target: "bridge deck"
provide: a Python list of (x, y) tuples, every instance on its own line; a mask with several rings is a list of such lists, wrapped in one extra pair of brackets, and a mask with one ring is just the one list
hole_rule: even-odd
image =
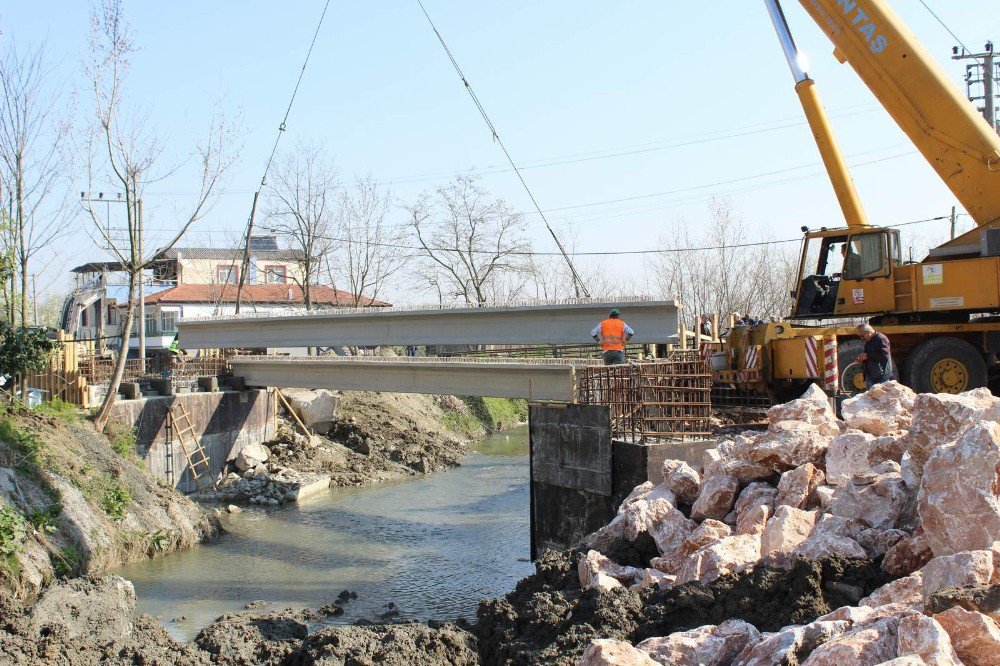
[(518, 398), (547, 401), (572, 402), (575, 396), (575, 366), (581, 362), (549, 360), (542, 362), (513, 362), (482, 359), (444, 359), (361, 357), (238, 357), (231, 360), (234, 375), (243, 378), (247, 385), (304, 388), (319, 388), (447, 395)]
[(638, 344), (666, 343), (678, 330), (678, 308), (674, 301), (601, 301), (564, 302), (507, 307), (430, 309), (384, 309), (341, 311), (316, 311), (299, 315), (234, 317), (182, 320), (179, 325), (179, 344), (182, 349), (221, 348), (283, 348), (340, 346), (421, 345), (504, 345), (593, 344), (590, 333), (595, 324), (606, 316), (611, 307), (620, 307), (623, 317), (637, 333), (631, 342)]

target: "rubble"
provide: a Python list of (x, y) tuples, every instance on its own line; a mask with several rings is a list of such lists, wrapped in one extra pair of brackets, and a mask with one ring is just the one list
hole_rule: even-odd
[[(661, 556), (614, 570), (613, 558), (590, 569), (613, 580), (611, 587), (642, 578), (634, 587), (648, 604), (669, 594), (687, 594), (688, 585), (712, 586), (782, 571), (795, 572), (808, 561), (833, 567), (822, 591), (840, 604), (798, 616), (798, 621), (773, 627), (746, 625), (746, 606), (728, 606), (713, 622), (691, 623), (655, 633), (618, 631), (613, 637), (621, 654), (650, 656), (656, 663), (833, 666), (852, 664), (995, 664), (1000, 650), (1000, 440), (1000, 401), (982, 389), (958, 396), (918, 396), (894, 381), (844, 403), (845, 422), (837, 421), (823, 393), (814, 387), (800, 399), (769, 410), (767, 431), (731, 437), (704, 454), (701, 471), (674, 460), (664, 464), (665, 485), (674, 499), (655, 511), (650, 503), (653, 486), (639, 488), (634, 501), (648, 505), (617, 517), (605, 530), (616, 531), (618, 542), (606, 540), (608, 552), (639, 531), (611, 527), (634, 513), (648, 534), (661, 530), (671, 538), (658, 540)], [(846, 562), (866, 563), (884, 575), (876, 587), (836, 574)], [(719, 634), (723, 626), (739, 621), (745, 645), (731, 651)], [(761, 592), (753, 603), (768, 604), (770, 594)]]

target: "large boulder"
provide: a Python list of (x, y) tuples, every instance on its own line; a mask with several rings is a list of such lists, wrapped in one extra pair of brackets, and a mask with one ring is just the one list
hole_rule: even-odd
[(858, 521), (868, 527), (887, 529), (895, 527), (911, 497), (906, 485), (898, 471), (898, 465), (893, 468), (887, 468), (894, 463), (886, 463), (867, 474), (859, 474), (852, 478), (851, 482), (838, 489), (830, 507), (830, 514)]
[(669, 664), (677, 666), (720, 666), (732, 663), (733, 659), (744, 649), (755, 644), (760, 640), (760, 632), (749, 623), (739, 620), (728, 620), (717, 626), (710, 625), (683, 632), (677, 632), (662, 638), (649, 638), (638, 644), (637, 648), (647, 653), (659, 664)]
[(918, 498), (918, 512), (925, 536), (932, 552), (939, 556), (963, 551), (987, 548), (1000, 537), (1000, 424), (994, 421), (980, 421), (970, 426), (957, 442), (933, 450), (924, 467)]
[(679, 571), (676, 583), (680, 584), (696, 580), (703, 583), (708, 583), (727, 573), (738, 573), (751, 567), (760, 560), (761, 535), (737, 535), (727, 537), (703, 547), (689, 556)]
[(761, 554), (766, 562), (778, 564), (787, 564), (792, 554), (799, 545), (808, 538), (814, 527), (817, 519), (817, 513), (813, 511), (806, 511), (787, 506), (781, 506), (776, 509), (775, 514), (767, 523), (761, 537)]
[(234, 462), (237, 469), (241, 473), (251, 469), (255, 469), (269, 460), (270, 456), (270, 451), (266, 445), (259, 444), (250, 444), (242, 448), (237, 455)]
[(778, 472), (783, 472), (810, 463), (820, 466), (824, 465), (824, 458), (830, 442), (835, 435), (829, 434), (815, 426), (808, 423), (797, 421), (781, 421), (770, 425), (767, 431), (758, 436), (750, 453), (751, 460), (765, 465)]
[(877, 436), (908, 430), (910, 426), (916, 395), (911, 389), (895, 381), (876, 385), (866, 392), (844, 401), (841, 409), (845, 423), (850, 427)]
[(1000, 655), (1000, 626), (989, 617), (978, 612), (966, 610), (960, 607), (954, 607), (944, 612), (933, 617), (941, 624), (949, 636), (953, 647), (961, 662), (967, 666), (995, 666), (998, 662), (998, 655)]
[(921, 570), (924, 598), (929, 597), (941, 589), (960, 586), (985, 584), (993, 582), (995, 568), (992, 551), (987, 550), (981, 550), (954, 554), (949, 556), (936, 557), (926, 564)]
[(767, 414), (768, 422), (773, 425), (780, 422), (795, 421), (813, 426), (824, 435), (833, 436), (840, 433), (840, 423), (831, 407), (829, 398), (823, 390), (816, 384), (811, 384), (803, 396), (798, 399), (770, 408)]
[(643, 580), (644, 570), (616, 564), (601, 553), (591, 550), (579, 561), (578, 572), (581, 588), (588, 589), (595, 587), (605, 589), (609, 589), (637, 584)]
[(740, 484), (736, 477), (728, 475), (716, 475), (707, 479), (703, 485), (700, 494), (691, 511), (691, 518), (698, 521), (710, 518), (721, 521), (732, 509), (736, 496), (740, 489)]
[(848, 631), (817, 647), (802, 664), (802, 666), (845, 666), (849, 664), (856, 666), (876, 666), (897, 657), (898, 633), (899, 620), (894, 617), (887, 617)]
[(942, 394), (919, 394), (915, 400), (910, 428), (907, 439), (908, 449), (919, 471), (935, 449), (955, 441), (970, 424), (992, 412), (991, 408), (998, 402), (986, 387), (958, 395)]
[(917, 613), (901, 618), (898, 628), (898, 636), (897, 653), (902, 657), (913, 655), (918, 657), (928, 664), (933, 664), (937, 666), (961, 666), (958, 656), (953, 648), (950, 637), (942, 625), (934, 619)]
[(865, 550), (855, 539), (830, 532), (814, 532), (794, 549), (794, 555), (810, 559), (819, 560), (836, 558), (849, 559), (861, 559), (868, 556)]
[(869, 471), (871, 467), (869, 460), (874, 436), (860, 430), (850, 430), (845, 433), (831, 440), (825, 459), (827, 484), (838, 486), (845, 486), (856, 473)]
[(693, 504), (699, 496), (701, 485), (701, 478), (698, 472), (685, 462), (678, 460), (667, 459), (663, 464), (663, 477), (665, 482), (680, 502), (687, 504)]
[(919, 571), (886, 584), (872, 592), (872, 594), (860, 600), (857, 604), (861, 607), (879, 608), (880, 607), (901, 605), (911, 607), (922, 607), (925, 599), (924, 594), (923, 575)]
[(628, 642), (609, 639), (599, 639), (591, 642), (578, 662), (576, 666), (657, 666), (658, 662), (654, 661), (647, 653), (634, 647)]
[(888, 549), (882, 563), (882, 570), (894, 576), (906, 576), (920, 569), (934, 557), (921, 529), (912, 535), (903, 539)]
[(786, 505), (794, 508), (805, 509), (811, 508), (819, 503), (815, 495), (816, 489), (825, 482), (825, 475), (823, 471), (811, 463), (806, 464), (782, 474), (777, 487), (778, 492), (774, 502), (776, 506)]
[(754, 482), (746, 486), (741, 492), (736, 502), (737, 524), (736, 530), (737, 534), (759, 534), (763, 531), (768, 519), (773, 515), (775, 500), (778, 490), (764, 482)]
[(333, 391), (325, 389), (285, 389), (281, 391), (296, 414), (305, 425), (319, 434), (325, 434), (331, 429), (338, 415), (340, 396)]
[(759, 642), (747, 646), (732, 663), (739, 666), (772, 666), (798, 664), (819, 646), (841, 635), (852, 627), (849, 621), (816, 621), (807, 625), (786, 627), (775, 633), (764, 634)]

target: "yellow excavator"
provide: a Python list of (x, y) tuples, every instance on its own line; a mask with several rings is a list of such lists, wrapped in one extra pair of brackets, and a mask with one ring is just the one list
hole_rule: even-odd
[(1000, 349), (1000, 136), (962, 94), (884, 0), (798, 0), (834, 44), (834, 57), (852, 67), (972, 217), (977, 228), (935, 248), (920, 263), (904, 260), (898, 230), (870, 225), (815, 87), (804, 67), (778, 0), (764, 0), (796, 82), (796, 89), (841, 206), (847, 227), (813, 230), (805, 227), (798, 278), (791, 295), (795, 304), (787, 321), (732, 329), (711, 361), (716, 382), (756, 394), (769, 393), (774, 399), (788, 399), (816, 380), (833, 392), (852, 394), (865, 389), (859, 365), (853, 362), (864, 346), (854, 330), (857, 320), (868, 320), (890, 339), (899, 380), (919, 392), (957, 393), (987, 385), (991, 372), (998, 369)]

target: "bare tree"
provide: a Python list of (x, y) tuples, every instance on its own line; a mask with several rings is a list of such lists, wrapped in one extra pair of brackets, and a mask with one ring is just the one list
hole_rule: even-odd
[(143, 294), (142, 276), (157, 255), (174, 246), (190, 226), (206, 214), (216, 199), (214, 192), (236, 153), (234, 128), (215, 113), (208, 130), (193, 152), (199, 174), (198, 192), (176, 231), (159, 251), (147, 252), (143, 246), (144, 236), (142, 198), (145, 187), (173, 172), (175, 168), (157, 169), (165, 149), (144, 114), (128, 114), (124, 107), (124, 81), (131, 54), (135, 51), (129, 26), (125, 22), (121, 0), (105, 0), (92, 12), (89, 57), (86, 62), (86, 70), (92, 86), (96, 125), (88, 143), (88, 173), (91, 186), (97, 180), (108, 181), (121, 190), (126, 225), (121, 235), (106, 227), (90, 203), (85, 205), (96, 231), (128, 277), (128, 304), (119, 334), (120, 349), (107, 395), (95, 416), (95, 423), (100, 430), (106, 425), (123, 376), (133, 321)]
[(464, 300), (465, 304), (483, 306), (488, 302), (491, 286), (514, 273), (528, 270), (523, 257), (528, 250), (523, 218), (501, 199), (493, 199), (472, 177), (460, 176), (447, 185), (437, 188), (434, 198), (423, 194), (416, 203), (407, 208), (412, 226), (424, 258), (424, 279), (430, 284), (441, 284), (447, 292)]
[(786, 246), (773, 243), (767, 238), (750, 238), (744, 219), (727, 199), (713, 199), (709, 206), (710, 223), (702, 226), (703, 233), (692, 233), (692, 224), (680, 219), (659, 242), (665, 251), (652, 261), (651, 267), (662, 293), (678, 300), (693, 314), (717, 314), (723, 317), (732, 313), (751, 314), (757, 317), (785, 316), (789, 310), (789, 292), (796, 266), (795, 253)]
[(269, 206), (268, 217), (272, 229), (293, 247), (301, 251), (303, 256), (303, 276), (297, 280), (302, 288), (306, 310), (312, 309), (311, 287), (316, 281), (325, 256), (333, 246), (333, 234), (338, 213), (337, 207), (341, 186), (335, 169), (320, 146), (313, 144), (299, 144), (294, 151), (281, 157), (272, 171), (272, 181), (268, 187)]
[(388, 283), (412, 257), (412, 252), (405, 250), (406, 228), (390, 225), (386, 220), (390, 207), (390, 193), (376, 182), (371, 175), (356, 179), (354, 187), (342, 194), (338, 234), (343, 241), (335, 262), (337, 273), (342, 276), (350, 290), (355, 307), (372, 305)]
[(42, 47), (21, 51), (13, 41), (8, 41), (0, 59), (0, 183), (7, 202), (8, 225), (4, 240), (16, 269), (9, 288), (9, 304), (19, 304), (20, 325), (28, 323), (30, 263), (37, 254), (67, 232), (78, 211), (70, 199), (67, 163), (60, 151), (66, 132), (66, 124), (58, 113), (66, 107), (60, 93), (51, 87)]

